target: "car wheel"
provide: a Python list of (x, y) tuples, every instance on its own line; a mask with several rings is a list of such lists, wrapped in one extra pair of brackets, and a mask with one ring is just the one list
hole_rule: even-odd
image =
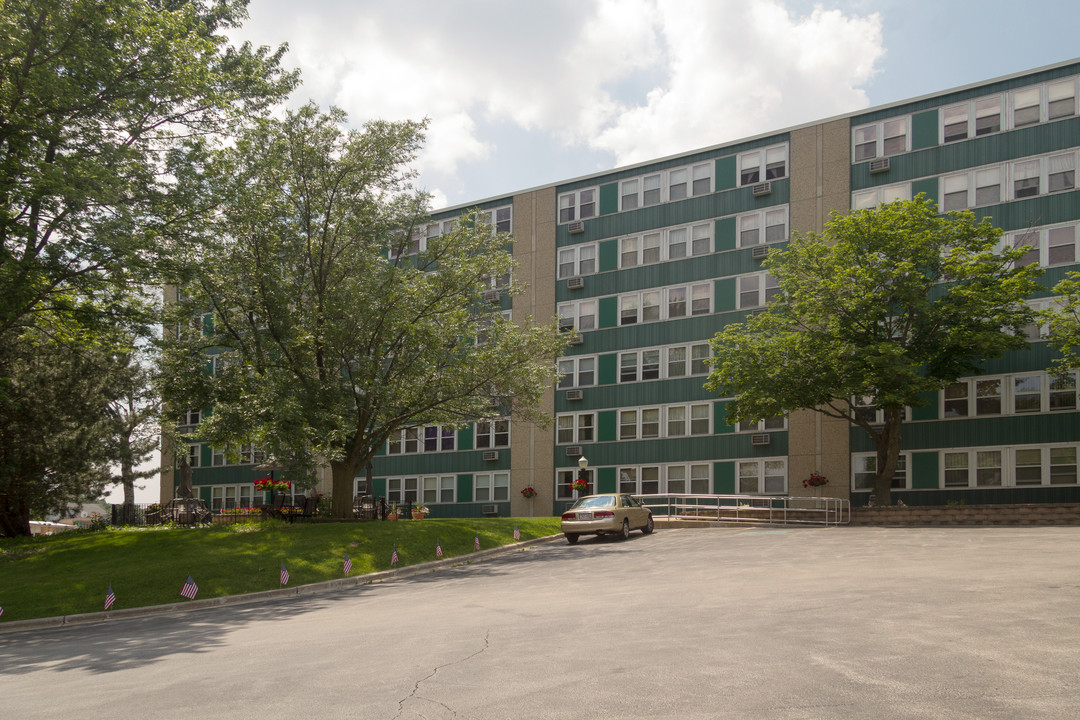
[(564, 533), (566, 539), (568, 543), (572, 545), (577, 543), (579, 536), (573, 533)]
[(647, 535), (652, 533), (654, 529), (654, 522), (651, 514), (647, 519), (647, 523), (642, 529), (643, 534)]
[(630, 528), (628, 519), (624, 518), (621, 529), (620, 534), (621, 539), (625, 540), (629, 538), (630, 532)]

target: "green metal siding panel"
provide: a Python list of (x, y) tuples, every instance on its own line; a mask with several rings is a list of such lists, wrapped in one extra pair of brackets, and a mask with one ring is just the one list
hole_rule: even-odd
[(938, 475), (939, 471), (938, 452), (918, 452), (911, 455), (911, 480), (913, 489), (939, 488), (940, 484)]
[(459, 450), (472, 450), (474, 447), (474, 440), (473, 436), (474, 432), (474, 427), (472, 424), (468, 424), (457, 431), (457, 446)]
[(372, 478), (372, 484), (373, 488), (372, 492), (375, 497), (386, 497), (386, 487), (387, 483), (385, 478)]
[(913, 407), (911, 410), (913, 421), (930, 420), (934, 420), (938, 419), (938, 393), (930, 392), (920, 395), (924, 402), (924, 405), (920, 407)]
[(200, 447), (199, 463), (200, 467), (209, 468), (212, 462), (213, 448), (208, 444), (203, 443)]
[(933, 109), (921, 113), (917, 113), (912, 116), (912, 151), (937, 146), (939, 137), (938, 109)]
[(204, 501), (208, 506), (212, 504), (212, 488), (205, 486), (199, 488), (199, 495), (200, 499)]
[(728, 312), (736, 310), (736, 279), (732, 277), (717, 279), (714, 284), (714, 310), (717, 312)]
[(937, 203), (939, 199), (938, 196), (938, 188), (939, 184), (937, 178), (929, 178), (927, 179), (912, 181), (912, 189), (911, 193), (913, 198), (922, 193), (926, 194), (927, 198)]
[(473, 474), (458, 474), (456, 483), (457, 487), (457, 502), (462, 503), (472, 502), (473, 498)]
[(714, 476), (713, 481), (715, 494), (735, 494), (736, 490), (735, 479), (735, 464), (732, 462), (716, 462), (714, 465)]
[(610, 442), (616, 439), (617, 426), (616, 413), (615, 409), (598, 412), (597, 425), (597, 437), (600, 442)]
[[(1060, 412), (1026, 416), (1017, 415), (994, 418), (979, 418), (905, 423), (902, 428), (901, 449), (907, 450), (1037, 444), (1073, 442), (1080, 440), (1080, 412)], [(852, 430), (851, 437), (851, 452), (870, 452), (875, 450), (873, 443), (865, 432)]]
[(600, 355), (598, 359), (598, 383), (601, 385), (612, 385), (616, 383), (618, 378), (617, 357), (615, 353), (606, 354)]
[(616, 468), (612, 467), (603, 467), (598, 469), (597, 474), (597, 492), (602, 493), (612, 493), (617, 492), (617, 483)]
[(980, 208), (973, 210), (978, 220), (989, 218), (994, 225), (1007, 231), (1027, 229), (1034, 226), (1055, 224), (1077, 219), (1080, 215), (1080, 189), (1074, 191), (1041, 196), (990, 207)]
[(737, 176), (736, 159), (736, 155), (716, 159), (715, 172), (715, 189), (718, 191), (732, 189), (736, 187)]
[(598, 326), (601, 328), (612, 328), (617, 326), (618, 322), (618, 302), (616, 297), (604, 297), (599, 299), (598, 320)]
[(599, 271), (602, 272), (617, 270), (618, 266), (618, 241), (615, 239), (599, 242), (599, 253), (598, 263)]
[(717, 252), (731, 250), (735, 249), (737, 235), (735, 217), (720, 218), (715, 222), (714, 249)]
[(618, 182), (600, 185), (599, 192), (599, 215), (605, 215), (618, 212)]
[(713, 424), (713, 430), (714, 434), (727, 434), (734, 433), (735, 428), (727, 423), (726, 417), (728, 401), (717, 401), (714, 403)]

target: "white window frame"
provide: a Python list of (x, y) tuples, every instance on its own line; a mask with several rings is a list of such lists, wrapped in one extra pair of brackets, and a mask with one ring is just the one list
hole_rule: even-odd
[[(598, 355), (584, 355), (582, 356), (566, 356), (559, 358), (558, 363), (559, 372), (562, 376), (557, 385), (557, 389), (564, 389), (582, 387), (591, 387), (597, 385), (597, 377)], [(583, 370), (582, 365), (590, 365), (590, 369)], [(587, 379), (583, 380), (582, 373), (587, 373)]]
[[(1003, 375), (976, 376), (961, 378), (938, 393), (938, 417), (947, 420), (960, 420), (983, 417), (1045, 414), (1080, 411), (1080, 371), (1071, 370), (1062, 379), (1054, 372), (1042, 371), (1022, 372)], [(999, 398), (1000, 412), (979, 411), (979, 385), (987, 386), (996, 382), (1000, 393), (996, 396), (981, 396)], [(1017, 410), (1017, 399), (1030, 398), (1038, 396), (1038, 409)], [(1039, 386), (1037, 392), (1022, 392), (1021, 382)], [(958, 409), (966, 400), (966, 414), (958, 414)]]
[(735, 428), (735, 433), (757, 433), (773, 431), (787, 430), (787, 415), (781, 415), (756, 421), (742, 421), (738, 422)]
[(211, 510), (218, 512), (225, 509), (250, 508), (254, 506), (256, 493), (254, 483), (219, 485), (201, 486), (211, 488)]
[[(943, 449), (939, 453), (939, 489), (1034, 487), (1060, 485), (1076, 485), (1078, 478), (1078, 462), (1080, 458), (1080, 446), (1075, 443), (1052, 443), (1043, 445), (993, 446)], [(1038, 450), (1040, 455), (1040, 479), (1038, 483), (1018, 481), (1020, 454), (1029, 455), (1032, 450)], [(945, 472), (960, 469), (961, 460), (965, 463), (965, 480), (963, 484), (948, 481)], [(1065, 477), (1071, 476), (1071, 482), (1055, 482), (1055, 468), (1073, 468)], [(1029, 460), (1022, 467), (1035, 467)], [(947, 467), (950, 462), (958, 463), (956, 467)], [(1000, 474), (996, 478), (993, 472), (996, 468)], [(1063, 474), (1059, 471), (1056, 475), (1059, 479)], [(994, 454), (999, 455), (994, 465)]]
[[(752, 247), (764, 244), (771, 244), (783, 242), (789, 239), (789, 206), (786, 204), (742, 214), (736, 216), (737, 247), (742, 248)], [(778, 227), (782, 228), (782, 236), (778, 237), (773, 229)], [(769, 238), (771, 230), (773, 237)]]
[[(473, 501), (479, 503), (509, 502), (510, 475), (509, 470), (485, 473), (476, 473), (473, 477)], [(483, 490), (486, 497), (480, 497)]]
[[(713, 284), (707, 281), (684, 285), (656, 288), (649, 288), (631, 293), (625, 293), (618, 296), (618, 321), (620, 327), (711, 314), (713, 310)], [(671, 295), (673, 291), (685, 291), (687, 315), (671, 316)], [(654, 316), (646, 318), (646, 314)]]
[[(737, 187), (745, 187), (767, 181), (776, 180), (788, 177), (790, 161), (788, 143), (782, 143), (738, 154), (736, 164), (737, 180)], [(777, 158), (782, 158), (783, 169), (781, 173), (776, 172)], [(754, 167), (758, 168), (756, 173), (745, 172)]]
[[(1004, 97), (998, 94), (979, 97), (941, 107), (939, 126), (939, 144), (958, 142), (997, 133), (1006, 129), (1006, 119), (1009, 115), (1005, 107)], [(947, 128), (958, 126), (965, 123), (964, 135), (960, 136), (955, 130), (951, 139), (947, 139)], [(997, 123), (982, 123), (983, 118), (997, 117)], [(953, 122), (948, 122), (950, 113), (953, 113)], [(996, 103), (997, 112), (992, 112)], [(985, 129), (988, 125), (991, 129)]]
[(415, 476), (386, 477), (386, 501), (392, 505), (402, 505), (407, 503), (418, 504), (420, 497), (420, 478)]
[[(911, 115), (904, 115), (857, 126), (852, 129), (852, 140), (851, 153), (852, 163), (855, 164), (881, 157), (886, 157), (909, 152), (911, 148)], [(873, 143), (872, 154), (867, 154), (871, 143)], [(863, 155), (859, 154), (860, 148), (864, 148)], [(897, 138), (902, 138), (898, 148)], [(867, 133), (874, 136), (867, 138)]]
[[(789, 485), (787, 457), (770, 457), (765, 458), (739, 459), (735, 460), (736, 494), (745, 494), (771, 496), (787, 494)], [(752, 490), (742, 484), (745, 476), (748, 480), (751, 476), (757, 480), (757, 489)], [(782, 470), (782, 487), (778, 489), (775, 485), (778, 469)], [(743, 474), (744, 468), (757, 470), (754, 475)], [(766, 487), (768, 479), (772, 479), (774, 485), (772, 489)]]
[[(591, 275), (597, 273), (598, 261), (598, 245), (594, 243), (587, 243), (559, 248), (558, 276), (561, 280), (570, 277)], [(591, 257), (583, 257), (583, 255), (591, 255)], [(570, 266), (569, 272), (565, 269)]]
[(852, 210), (873, 209), (877, 208), (880, 204), (892, 202), (898, 200), (912, 200), (912, 185), (911, 181), (869, 188), (852, 192), (851, 206)]
[(574, 413), (561, 413), (556, 416), (556, 445), (574, 445), (595, 442), (597, 432), (596, 411)]
[(184, 426), (191, 426), (198, 425), (201, 421), (201, 409), (189, 409), (182, 414), (179, 425)]
[(513, 231), (513, 205), (508, 205), (480, 211), (479, 221), (492, 227), (493, 234), (511, 234)]
[(558, 212), (559, 224), (592, 218), (598, 216), (599, 190), (598, 186), (593, 186), (559, 194), (558, 205)]
[(567, 330), (575, 329), (580, 333), (597, 329), (597, 321), (598, 299), (591, 298), (583, 300), (560, 303), (558, 307), (560, 329)]
[(420, 478), (420, 488), (421, 500), (424, 505), (441, 504), (451, 504), (456, 502), (456, 475), (428, 475)]
[(510, 447), (511, 441), (512, 424), (510, 417), (505, 416), (501, 417), (479, 420), (474, 425), (474, 448), (480, 450), (504, 448)]
[[(768, 271), (761, 271), (736, 277), (736, 290), (737, 310), (763, 307), (780, 292), (775, 279)], [(744, 295), (749, 296), (751, 292), (756, 293), (756, 299), (751, 302), (748, 297), (744, 300)], [(755, 284), (755, 288), (747, 287), (751, 284)]]
[[(854, 453), (851, 464), (852, 469), (851, 486), (851, 491), (873, 491), (876, 475), (877, 453)], [(909, 470), (911, 466), (911, 452), (900, 452), (898, 459), (898, 464), (892, 479), (891, 488), (895, 490), (902, 490), (911, 489), (911, 480)]]

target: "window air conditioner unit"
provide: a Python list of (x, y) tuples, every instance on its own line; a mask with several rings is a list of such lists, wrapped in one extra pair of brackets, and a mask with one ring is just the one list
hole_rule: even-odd
[(569, 234), (578, 234), (584, 232), (584, 222), (580, 220), (568, 223), (567, 227)]
[(484, 461), (497, 461), (499, 458), (499, 451), (485, 451), (482, 456)]
[(579, 276), (575, 276), (577, 277), (572, 277), (567, 280), (567, 289), (582, 289), (584, 286), (584, 279)]
[(770, 444), (770, 434), (766, 433), (761, 434), (756, 434), (752, 435), (751, 440), (751, 445), (756, 446), (765, 446)]
[(501, 295), (498, 290), (491, 290), (484, 292), (483, 297), (484, 301), (489, 302), (496, 302), (500, 300)]
[(769, 254), (770, 248), (766, 246), (757, 246), (752, 249), (752, 255), (753, 259), (764, 259)]
[(869, 164), (869, 173), (874, 174), (888, 171), (890, 168), (890, 158), (886, 157), (872, 160)]
[(763, 182), (752, 185), (752, 195), (755, 197), (759, 197), (767, 195), (771, 193), (771, 182)]
[(566, 399), (571, 401), (576, 400), (583, 400), (583, 391), (578, 389), (571, 390), (566, 390)]
[(581, 446), (570, 446), (566, 448), (566, 455), (568, 456), (577, 458), (583, 455)]
[(498, 516), (498, 509), (497, 505), (493, 504), (486, 504), (482, 506), (482, 514), (485, 516)]
[(583, 344), (583, 336), (581, 333), (577, 333), (571, 338), (570, 345), (579, 345)]
[(574, 323), (573, 319), (559, 319), (559, 330), (563, 332), (568, 332), (574, 330)]

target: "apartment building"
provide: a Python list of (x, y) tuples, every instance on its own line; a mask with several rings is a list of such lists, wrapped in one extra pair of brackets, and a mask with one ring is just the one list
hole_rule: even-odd
[[(876, 475), (873, 445), (863, 431), (809, 410), (752, 424), (728, 424), (725, 399), (704, 389), (710, 338), (724, 326), (762, 310), (777, 288), (760, 264), (769, 248), (783, 247), (793, 231), (821, 231), (832, 210), (842, 213), (924, 193), (946, 210), (968, 208), (1005, 230), (1005, 242), (1033, 246), (1025, 261), (1041, 263), (1045, 290), (1030, 300), (1037, 307), (1052, 302), (1050, 287), (1080, 264), (1080, 197), (1074, 179), (1080, 144), (1080, 59), (872, 109), (445, 210), (434, 214), (426, 234), (436, 235), (468, 208), (488, 210), (495, 225), (514, 234), (513, 251), (526, 292), (510, 298), (493, 287), (491, 297), (512, 318), (558, 319), (580, 339), (559, 362), (562, 379), (544, 399), (553, 426), (541, 427), (507, 418), (475, 422), (463, 428), (414, 427), (391, 439), (373, 464), (373, 488), (360, 476), (355, 489), (399, 503), (423, 501), (435, 516), (540, 515), (558, 514), (575, 495), (570, 487), (584, 457), (591, 490), (602, 492), (791, 495), (818, 493), (866, 504)], [(1007, 354), (908, 411), (893, 496), (911, 504), (1079, 501), (1080, 418), (1077, 374), (1062, 379), (1047, 371), (1053, 355), (1043, 338), (1045, 328), (1031, 327), (1031, 349)], [(194, 483), (206, 500), (222, 507), (254, 497), (254, 449), (233, 467), (211, 448), (193, 446)], [(806, 489), (801, 482), (813, 471), (830, 478), (822, 489)], [(173, 473), (164, 474), (162, 498), (172, 496)]]

